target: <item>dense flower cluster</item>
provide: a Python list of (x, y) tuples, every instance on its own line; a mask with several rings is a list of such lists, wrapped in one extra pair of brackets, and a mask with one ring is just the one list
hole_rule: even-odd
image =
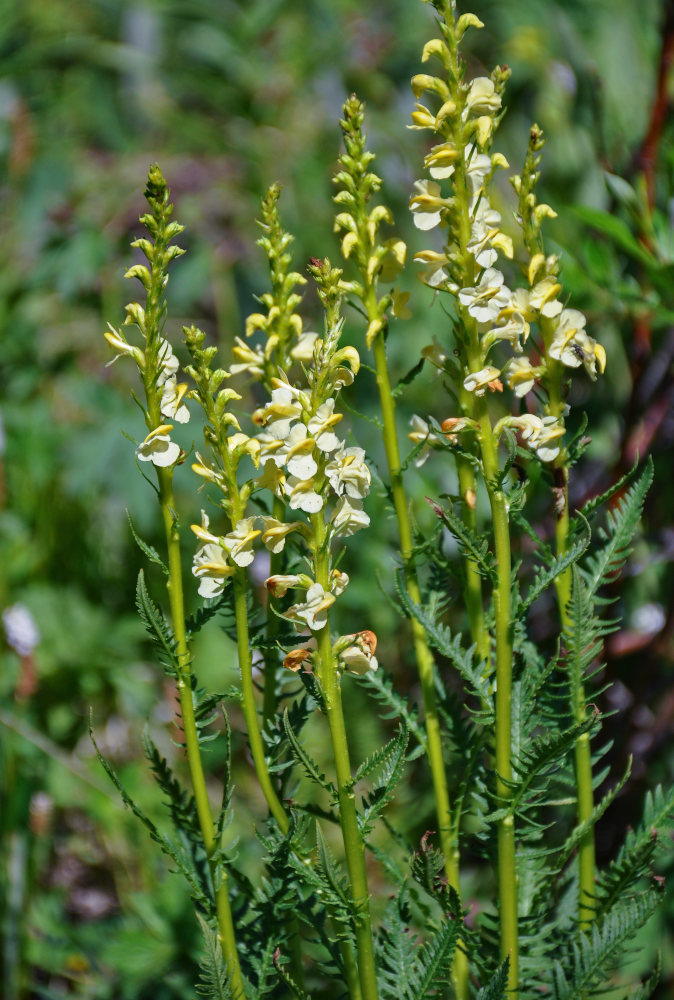
[[(558, 388), (565, 372), (583, 367), (593, 380), (605, 369), (605, 350), (585, 331), (585, 317), (576, 310), (563, 307), (558, 258), (541, 253), (540, 227), (544, 219), (557, 215), (547, 204), (536, 202), (534, 191), (543, 138), (537, 126), (532, 127), (529, 153), (522, 176), (511, 179), (520, 199), (516, 219), (524, 231), (524, 244), (531, 257), (525, 270), (529, 287), (509, 289), (498, 258), (513, 259), (513, 239), (502, 230), (502, 217), (489, 200), (495, 171), (509, 166), (503, 154), (491, 152), (491, 143), (502, 114), (502, 94), (509, 71), (497, 66), (491, 76), (462, 81), (452, 72), (452, 49), (468, 27), (483, 27), (476, 15), (465, 14), (454, 24), (440, 24), (444, 37), (430, 40), (424, 48), (421, 61), (438, 60), (447, 73), (436, 76), (422, 72), (411, 80), (417, 102), (410, 128), (433, 131), (439, 139), (424, 160), (431, 178), (416, 181), (410, 204), (414, 223), (420, 231), (448, 230), (444, 249), (423, 249), (414, 258), (424, 266), (419, 278), (434, 290), (456, 296), (463, 323), (458, 335), (462, 370), (460, 381), (465, 392), (479, 397), (488, 392), (502, 391), (504, 383), (522, 400), (538, 386), (543, 390), (543, 415), (512, 426), (521, 429), (523, 442), (532, 447), (542, 461), (554, 461), (560, 453), (564, 427), (564, 407), (552, 383)], [(491, 356), (492, 349), (507, 342), (514, 356), (502, 363)], [(435, 111), (421, 103), (424, 93), (440, 106)], [(418, 441), (421, 428), (417, 422), (410, 437)], [(534, 350), (533, 358), (523, 353), (530, 344)]]

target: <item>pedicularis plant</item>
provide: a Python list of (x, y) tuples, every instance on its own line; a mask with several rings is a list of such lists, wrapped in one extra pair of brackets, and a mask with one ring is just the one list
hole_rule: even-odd
[[(260, 245), (268, 258), (271, 285), (225, 359), (196, 327), (186, 328), (179, 353), (163, 336), (169, 264), (181, 254), (168, 189), (158, 166), (149, 170), (147, 236), (134, 242), (148, 260), (126, 272), (143, 286), (146, 301), (128, 304), (125, 323), (105, 334), (117, 354), (135, 360), (141, 377), (147, 435), (136, 447), (137, 464), (155, 488), (167, 541), (162, 555), (137, 538), (144, 552), (166, 575), (166, 609), (152, 598), (140, 572), (137, 608), (177, 689), (191, 788), (185, 789), (148, 736), (145, 749), (169, 807), (176, 835), (166, 836), (125, 793), (109, 764), (103, 762), (125, 799), (188, 883), (206, 940), (201, 993), (218, 998), (308, 997), (405, 998), (588, 997), (628, 983), (629, 943), (657, 906), (659, 891), (650, 869), (674, 806), (674, 791), (654, 790), (614, 862), (597, 870), (593, 829), (628, 776), (599, 798), (595, 793), (603, 778), (599, 673), (603, 638), (614, 628), (604, 590), (627, 559), (651, 476), (649, 467), (574, 512), (569, 510), (567, 480), (588, 439), (566, 435), (570, 384), (602, 376), (607, 359), (579, 312), (565, 303), (558, 256), (546, 252), (541, 226), (557, 213), (535, 196), (544, 135), (533, 125), (521, 174), (509, 178), (516, 194), (515, 242), (490, 201), (495, 177), (510, 167), (495, 145), (509, 71), (498, 66), (489, 77), (467, 78), (459, 49), (465, 32), (483, 27), (474, 14), (457, 15), (453, 0), (436, 0), (438, 34), (424, 45), (411, 128), (427, 131), (431, 142), (409, 206), (424, 243), (415, 254), (429, 307), (436, 299), (446, 318), (445, 338), (424, 348), (418, 368), (436, 369), (428, 414), (413, 418), (412, 451), (402, 463), (395, 408), (409, 377), (392, 390), (385, 344), (408, 309), (395, 284), (408, 256), (404, 241), (381, 233), (393, 225), (363, 132), (364, 107), (355, 96), (345, 101), (335, 199), (343, 262), (314, 259), (308, 268), (324, 313), (322, 331), (309, 333), (299, 310), (308, 276), (292, 269), (291, 236), (281, 227), (276, 186), (263, 197)], [(338, 603), (350, 580), (340, 566), (344, 540), (374, 532), (367, 509), (372, 472), (340, 402), (362, 365), (358, 350), (343, 343), (346, 303), (350, 331), (363, 330), (361, 353), (371, 357), (381, 404), (380, 422), (399, 539), (395, 599), (408, 620), (409, 660), (416, 660), (424, 713), (398, 692), (399, 678), (379, 664), (367, 606), (345, 627)], [(231, 730), (221, 695), (203, 691), (192, 668), (191, 644), (200, 626), (216, 615), (236, 643), (241, 683), (237, 693), (255, 775), (267, 808), (255, 831), (265, 853), (265, 871), (253, 881), (239, 869), (228, 830), (235, 803), (227, 773), (217, 809), (202, 766), (205, 743), (216, 736), (229, 747)], [(384, 814), (413, 758), (425, 759), (435, 804), (434, 832), (411, 844)], [(455, 466), (458, 495), (430, 500), (438, 529), (426, 540), (413, 525), (402, 471), (431, 455), (438, 466)], [(353, 760), (345, 705), (355, 696), (373, 698), (399, 726), (388, 742), (364, 760)], [(190, 576), (181, 562), (180, 540), (186, 531), (173, 494), (174, 476), (191, 477), (204, 496)], [(558, 641), (540, 646), (528, 633), (528, 610), (547, 591), (557, 592)], [(546, 486), (554, 539), (541, 538), (527, 520), (527, 495), (533, 472)], [(188, 458), (171, 436), (175, 424), (201, 418), (204, 438)], [(304, 726), (315, 715), (323, 728), (330, 768), (313, 760)], [(190, 580), (206, 603), (196, 617), (186, 620), (184, 588)], [(462, 599), (466, 630), (452, 635), (444, 612)], [(248, 572), (255, 558), (268, 561), (263, 601)], [(250, 414), (241, 402), (254, 397), (262, 404)], [(524, 565), (512, 552), (531, 551)]]

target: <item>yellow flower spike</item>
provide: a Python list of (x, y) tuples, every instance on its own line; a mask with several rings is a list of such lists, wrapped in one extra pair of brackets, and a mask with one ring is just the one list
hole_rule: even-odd
[(426, 108), (423, 105), (417, 104), (415, 109), (411, 115), (413, 124), (406, 127), (410, 129), (428, 129), (435, 130), (436, 124), (435, 116)]
[(137, 264), (129, 268), (124, 275), (125, 278), (139, 278), (145, 289), (149, 291), (151, 283), (151, 277), (148, 268), (143, 265)]
[(557, 218), (558, 213), (550, 206), (545, 203), (540, 203), (535, 208), (533, 213), (535, 225), (540, 226), (544, 218), (550, 218), (552, 219)]
[(456, 34), (457, 42), (459, 42), (468, 28), (473, 27), (477, 29), (480, 29), (484, 27), (484, 23), (473, 13), (464, 13), (459, 18), (456, 25)]
[(456, 103), (452, 100), (446, 100), (438, 111), (435, 121), (436, 127), (440, 125), (445, 119), (453, 115), (456, 111)]
[(354, 232), (357, 232), (357, 223), (351, 214), (346, 212), (336, 214), (334, 224), (334, 231), (337, 232), (341, 228)]
[(498, 152), (492, 155), (491, 158), (492, 169), (500, 168), (505, 169), (509, 169), (509, 163), (506, 158), (502, 153)]
[(596, 342), (594, 349), (594, 354), (601, 374), (605, 373), (606, 361), (606, 353), (604, 347)]
[(383, 319), (376, 319), (371, 321), (366, 332), (366, 345), (368, 349), (370, 349), (375, 338), (379, 332), (383, 329), (385, 324)]
[(482, 148), (486, 145), (490, 138), (493, 130), (493, 121), (491, 117), (486, 115), (483, 115), (474, 120), (474, 128), (478, 145)]
[(511, 237), (499, 231), (496, 235), (491, 236), (491, 245), (502, 253), (507, 259), (512, 260), (514, 252), (513, 243)]
[(528, 281), (531, 286), (533, 286), (537, 276), (542, 267), (545, 265), (545, 255), (541, 253), (537, 253), (531, 258), (528, 269), (527, 274)]
[(410, 292), (405, 292), (395, 291), (393, 294), (393, 298), (392, 311), (394, 316), (399, 319), (408, 319), (412, 317), (412, 312), (407, 305), (407, 303), (410, 297)]
[(406, 243), (401, 239), (394, 239), (387, 241), (386, 246), (389, 252), (393, 254), (400, 266), (403, 267), (406, 259), (407, 247)]
[(303, 329), (303, 324), (301, 316), (297, 313), (293, 313), (289, 318), (288, 323), (291, 328), (295, 334), (298, 338), (302, 335)]
[(221, 563), (211, 563), (205, 562), (199, 564), (199, 570), (213, 573), (219, 577), (227, 577), (233, 575), (236, 569), (236, 566), (231, 566)]
[(315, 446), (315, 439), (308, 437), (298, 442), (289, 449), (286, 455), (286, 462), (294, 456), (305, 453), (310, 454), (313, 450)]
[(270, 358), (272, 353), (279, 343), (280, 339), (276, 333), (271, 336), (269, 336), (264, 350), (264, 355), (267, 360)]
[(168, 434), (174, 429), (174, 425), (170, 424), (163, 424), (153, 429), (146, 437), (143, 441), (149, 441), (157, 436), (161, 435)]
[(263, 314), (257, 313), (253, 313), (247, 317), (245, 325), (245, 333), (246, 337), (250, 337), (259, 330), (265, 331), (268, 319)]
[(436, 92), (443, 100), (448, 100), (450, 92), (447, 84), (439, 78), (426, 74), (417, 74), (411, 80), (411, 85), (414, 95), (417, 99), (426, 91)]
[(350, 231), (343, 238), (341, 247), (343, 256), (348, 259), (353, 249), (357, 246), (359, 241), (356, 232)]
[(190, 530), (201, 540), (208, 543), (219, 544), (219, 537), (209, 531), (200, 524), (190, 524)]
[(420, 261), (424, 263), (431, 263), (442, 264), (447, 263), (447, 259), (446, 255), (436, 251), (428, 250), (424, 250), (415, 254), (413, 259), (416, 261)]
[(346, 362), (349, 366), (353, 374), (357, 376), (360, 366), (360, 358), (357, 350), (354, 347), (348, 346), (337, 351), (333, 358), (333, 363), (335, 366)]
[(423, 48), (421, 58), (422, 63), (427, 61), (434, 55), (441, 59), (443, 65), (447, 66), (451, 65), (451, 55), (445, 42), (440, 39), (436, 38), (428, 41)]

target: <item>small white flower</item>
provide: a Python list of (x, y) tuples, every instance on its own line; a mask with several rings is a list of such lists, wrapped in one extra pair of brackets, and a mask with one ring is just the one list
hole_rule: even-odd
[(511, 359), (505, 371), (504, 376), (509, 387), (514, 391), (515, 395), (521, 398), (525, 396), (533, 387), (536, 380), (544, 369), (532, 365), (528, 357), (525, 356)]
[(189, 409), (182, 401), (188, 388), (186, 383), (179, 384), (178, 386), (176, 376), (174, 375), (168, 377), (164, 383), (160, 405), (160, 409), (163, 416), (181, 423), (188, 423), (190, 416)]
[(561, 313), (563, 308), (562, 303), (557, 300), (556, 296), (561, 290), (561, 286), (554, 276), (548, 276), (537, 283), (529, 293), (529, 302), (530, 308), (537, 310), (546, 318), (553, 318)]
[(567, 366), (575, 368), (583, 364), (592, 379), (596, 379), (598, 365), (600, 373), (604, 371), (606, 358), (604, 348), (588, 335), (584, 328), (586, 319), (582, 313), (574, 309), (566, 309), (560, 315), (558, 325), (548, 352), (550, 357), (561, 362)]
[(349, 575), (334, 568), (331, 574), (330, 587), (331, 592), (336, 596), (340, 596), (345, 590), (349, 582)]
[(162, 386), (168, 378), (177, 374), (179, 367), (179, 362), (175, 355), (169, 342), (165, 339), (160, 337), (158, 351), (158, 366), (157, 387)]
[(487, 366), (477, 372), (469, 374), (464, 380), (463, 385), (466, 390), (473, 393), (479, 397), (484, 395), (488, 388), (492, 390), (502, 388), (500, 381), (500, 370), (492, 366)]
[(325, 472), (332, 488), (337, 495), (341, 496), (344, 492), (353, 499), (361, 499), (368, 495), (371, 479), (371, 474), (365, 462), (365, 453), (363, 449), (356, 447), (345, 448), (342, 444), (340, 449), (333, 457), (326, 467)]
[(290, 575), (278, 574), (268, 578), (265, 582), (265, 587), (272, 597), (277, 598), (281, 598), (285, 596), (288, 590), (301, 584), (299, 575)]
[(424, 446), (415, 459), (415, 466), (419, 468), (425, 463), (434, 444), (440, 443), (437, 435), (431, 432), (428, 423), (417, 414), (413, 414), (410, 420), (410, 425), (413, 429), (408, 435), (409, 439), (413, 441), (415, 445), (424, 442)]
[(241, 567), (247, 566), (254, 560), (254, 553), (252, 546), (254, 539), (262, 533), (254, 528), (256, 517), (248, 517), (240, 520), (233, 529), (221, 539), (221, 544), (234, 563)]
[(7, 644), (22, 657), (29, 656), (40, 641), (40, 634), (34, 619), (28, 608), (22, 603), (16, 603), (2, 611), (2, 618)]
[(235, 344), (232, 350), (232, 355), (237, 359), (236, 363), (230, 366), (229, 371), (231, 375), (235, 375), (245, 371), (256, 378), (261, 378), (263, 374), (265, 357), (261, 347), (252, 348), (239, 337), (235, 336)]
[(434, 336), (431, 344), (423, 348), (421, 353), (424, 358), (441, 371), (445, 369), (445, 364), (448, 359), (448, 352), (439, 343), (435, 335)]
[(329, 453), (337, 449), (341, 442), (332, 429), (342, 418), (342, 414), (334, 414), (335, 399), (331, 398), (317, 408), (315, 415), (308, 421), (308, 432), (314, 438), (316, 446), (322, 452)]
[(303, 409), (301, 400), (297, 399), (289, 386), (272, 389), (271, 400), (264, 409), (263, 417), (267, 432), (272, 438), (283, 440), (289, 435), (292, 424), (301, 416)]
[(307, 363), (312, 361), (316, 341), (319, 337), (318, 333), (312, 332), (303, 332), (290, 352), (290, 356), (293, 360)]
[(478, 322), (492, 322), (496, 320), (500, 311), (507, 306), (510, 300), (510, 290), (503, 284), (504, 278), (501, 272), (493, 268), (488, 268), (483, 274), (478, 285), (461, 289), (459, 293), (459, 299), (462, 305), (466, 306), (470, 315), (474, 317)]
[(313, 479), (300, 480), (291, 475), (282, 485), (283, 491), (288, 498), (289, 506), (294, 510), (299, 509), (309, 514), (318, 512), (322, 509), (324, 501), (321, 495), (315, 491)]
[(449, 262), (448, 257), (444, 254), (429, 250), (417, 253), (414, 257), (414, 261), (419, 261), (427, 265), (425, 269), (419, 276), (420, 280), (431, 287), (436, 288), (440, 287), (449, 280), (449, 275), (445, 267)]
[(410, 201), (410, 208), (413, 214), (413, 220), (416, 227), (425, 231), (432, 229), (440, 224), (442, 217), (441, 209), (446, 206), (446, 200), (442, 198), (440, 185), (436, 181), (420, 180), (413, 183), (417, 193)]
[(291, 606), (286, 613), (287, 617), (301, 623), (305, 623), (311, 631), (317, 631), (325, 627), (327, 620), (327, 613), (329, 608), (335, 601), (335, 595), (326, 593), (321, 585), (314, 582), (307, 591), (306, 602)]
[(523, 348), (520, 340), (521, 336), (526, 343), (530, 330), (529, 324), (520, 313), (513, 312), (506, 321), (488, 331), (482, 338), (483, 347), (488, 350), (493, 344), (499, 341), (508, 341), (517, 353), (521, 353)]
[(348, 537), (360, 529), (368, 527), (370, 523), (370, 519), (359, 501), (353, 500), (343, 495), (337, 502), (330, 519), (331, 530), (335, 536)]
[(464, 110), (465, 116), (475, 116), (492, 115), (501, 108), (501, 96), (496, 93), (493, 81), (486, 77), (478, 77), (473, 80), (468, 89)]
[(539, 458), (544, 462), (552, 461), (559, 455), (560, 449), (559, 439), (565, 434), (565, 426), (553, 416), (547, 416), (542, 419), (542, 429), (532, 441), (534, 447)]
[(173, 465), (179, 458), (181, 451), (180, 446), (171, 440), (168, 432), (173, 429), (173, 425), (167, 424), (158, 427), (151, 431), (136, 449), (136, 457), (141, 461), (151, 461), (156, 467), (167, 467)]
[(274, 517), (261, 515), (257, 519), (263, 524), (263, 529), (261, 539), (266, 548), (272, 553), (276, 554), (282, 551), (285, 545), (287, 535), (295, 530), (300, 530), (297, 522), (288, 524), (280, 521)]
[(286, 437), (282, 451), (277, 453), (277, 457), (283, 455), (288, 472), (299, 479), (304, 480), (311, 479), (319, 469), (312, 455), (315, 443), (312, 437), (308, 437), (307, 427), (302, 423), (296, 423)]
[(350, 639), (354, 640), (352, 644), (339, 652), (339, 662), (349, 671), (361, 676), (369, 672), (375, 672), (378, 668), (378, 662), (375, 656), (377, 641), (376, 635), (370, 629), (355, 634), (342, 637), (341, 641)]
[(209, 542), (198, 548), (193, 559), (192, 573), (199, 581), (198, 593), (203, 597), (210, 599), (221, 595), (229, 577), (235, 572), (235, 568), (227, 562), (226, 553), (219, 544)]

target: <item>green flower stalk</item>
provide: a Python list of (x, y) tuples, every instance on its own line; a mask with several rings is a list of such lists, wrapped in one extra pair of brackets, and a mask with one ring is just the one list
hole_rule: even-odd
[[(559, 261), (555, 255), (545, 256), (541, 225), (543, 220), (555, 214), (549, 206), (537, 202), (535, 190), (538, 179), (544, 139), (541, 128), (532, 125), (522, 175), (513, 177), (512, 182), (518, 195), (518, 221), (522, 229), (524, 246), (529, 256), (527, 271), (531, 296), (543, 289), (540, 325), (542, 362), (536, 373), (545, 397), (545, 419), (562, 426), (567, 409), (570, 370), (583, 366), (592, 380), (605, 370), (606, 358), (604, 348), (586, 333), (584, 315), (575, 309), (562, 309), (558, 299), (561, 288), (559, 281)], [(590, 823), (594, 807), (590, 732), (579, 735), (574, 748), (577, 789), (577, 823), (589, 826), (579, 841), (578, 923), (582, 929), (588, 928), (594, 918), (595, 862), (594, 826)], [(570, 457), (566, 448), (562, 445), (552, 464), (554, 483), (555, 542), (557, 555), (562, 556), (568, 549), (569, 521), (568, 489)], [(568, 609), (572, 591), (572, 570), (568, 567), (555, 580), (560, 615), (563, 631), (568, 631), (570, 624)], [(585, 690), (582, 681), (571, 690), (571, 714), (576, 723), (582, 723), (586, 712)]]
[[(263, 232), (257, 243), (265, 252), (269, 265), (271, 290), (258, 298), (266, 313), (257, 312), (248, 316), (245, 329), (246, 340), (261, 334), (264, 342), (253, 347), (237, 336), (232, 353), (236, 362), (228, 369), (233, 376), (245, 373), (261, 383), (269, 393), (273, 387), (273, 379), (288, 371), (293, 363), (305, 363), (311, 360), (317, 333), (303, 331), (303, 321), (296, 309), (303, 297), (297, 290), (306, 283), (307, 278), (292, 269), (292, 256), (290, 249), (294, 237), (282, 228), (278, 205), (281, 187), (272, 184), (262, 200), (260, 226)], [(278, 655), (273, 643), (279, 632), (278, 601), (270, 594), (267, 621), (267, 638), (270, 643), (264, 654), (263, 727), (270, 725), (276, 710)], [(270, 550), (270, 576), (282, 574), (284, 565), (283, 543), (281, 538)], [(286, 507), (284, 499), (274, 496), (271, 514), (280, 523), (284, 523)]]
[(258, 780), (272, 815), (283, 833), (289, 829), (288, 818), (272, 783), (265, 757), (261, 731), (257, 714), (248, 621), (246, 568), (254, 559), (253, 541), (262, 534), (257, 517), (245, 513), (255, 482), (249, 479), (241, 486), (237, 480), (237, 470), (245, 456), (258, 466), (261, 450), (259, 442), (241, 431), (238, 419), (229, 409), (230, 402), (242, 398), (235, 390), (221, 386), (230, 375), (225, 369), (212, 369), (217, 347), (204, 347), (205, 334), (194, 327), (184, 328), (185, 341), (192, 360), (186, 371), (196, 383), (188, 396), (198, 401), (205, 415), (204, 436), (211, 455), (197, 454), (193, 469), (198, 475), (218, 488), (221, 494), (220, 504), (230, 528), (223, 536), (211, 532), (209, 515), (202, 510), (202, 523), (191, 527), (201, 543), (194, 557), (193, 574), (199, 581), (199, 595), (208, 598), (220, 597), (230, 579), (232, 583), (237, 636), (237, 645), (242, 684), (242, 703), (252, 755)]
[[(456, 437), (470, 435), (479, 456), (491, 510), (496, 572), (493, 591), (496, 658), (495, 685), (495, 789), (501, 810), (498, 825), (498, 867), (501, 955), (509, 959), (508, 987), (515, 994), (519, 976), (518, 912), (513, 789), (511, 704), (513, 653), (511, 601), (511, 543), (505, 480), (498, 456), (498, 440), (506, 430), (519, 432), (522, 440), (545, 463), (559, 459), (564, 428), (559, 366), (577, 367), (582, 363), (594, 378), (596, 361), (603, 358), (603, 350), (583, 332), (584, 317), (559, 303), (558, 262), (537, 251), (527, 269), (529, 287), (510, 291), (496, 265), (499, 255), (513, 259), (513, 240), (501, 230), (501, 215), (490, 205), (489, 192), (495, 170), (509, 166), (502, 154), (489, 152), (502, 112), (502, 93), (510, 72), (498, 66), (491, 75), (466, 82), (458, 48), (465, 30), (483, 26), (473, 13), (457, 17), (454, 0), (437, 0), (441, 38), (434, 38), (424, 46), (422, 61), (439, 60), (443, 75), (418, 74), (411, 82), (417, 98), (427, 93), (439, 107), (435, 112), (419, 102), (413, 114), (413, 128), (433, 131), (440, 139), (424, 159), (432, 179), (418, 181), (410, 205), (417, 228), (426, 231), (445, 226), (449, 233), (442, 251), (425, 250), (414, 257), (426, 266), (421, 279), (438, 293), (455, 295), (457, 321), (454, 326), (457, 362), (444, 361), (444, 369), (454, 380), (462, 412), (455, 420)], [(504, 383), (522, 400), (538, 381), (549, 391), (543, 417), (533, 413), (509, 414), (492, 423), (486, 394), (504, 393)], [(526, 245), (532, 246), (543, 218), (555, 215), (548, 205), (531, 202), (531, 170), (525, 181), (514, 177), (515, 189), (523, 192), (519, 207)], [(542, 339), (541, 364), (535, 364), (521, 353), (535, 323)], [(498, 358), (505, 344), (515, 353), (505, 364)], [(474, 397), (472, 416), (466, 408), (467, 394)], [(442, 181), (450, 181), (451, 194), (442, 193)], [(451, 421), (444, 421), (443, 429), (452, 429)]]
[(132, 245), (141, 249), (150, 265), (135, 265), (126, 272), (126, 277), (139, 279), (146, 292), (145, 307), (136, 301), (127, 305), (125, 326), (136, 325), (143, 339), (142, 349), (129, 343), (121, 329), (110, 328), (105, 337), (119, 355), (132, 357), (138, 365), (145, 391), (144, 413), (148, 434), (136, 449), (136, 459), (155, 466), (158, 485), (157, 491), (165, 530), (168, 558), (168, 591), (177, 662), (176, 676), (186, 752), (198, 818), (214, 887), (219, 939), (235, 1000), (244, 998), (244, 986), (238, 959), (229, 897), (227, 872), (217, 857), (220, 849), (210, 806), (201, 756), (193, 702), (193, 678), (186, 632), (179, 530), (173, 491), (173, 477), (176, 466), (184, 457), (179, 445), (171, 440), (172, 421), (186, 423), (190, 414), (183, 401), (188, 385), (177, 383), (178, 362), (169, 343), (162, 335), (166, 312), (164, 292), (168, 278), (168, 263), (185, 252), (171, 241), (184, 229), (179, 223), (170, 221), (173, 208), (166, 183), (158, 166), (152, 166), (149, 173), (145, 195), (151, 211), (140, 218), (151, 237), (136, 240)]
[(307, 368), (308, 388), (299, 388), (279, 377), (260, 418), (265, 430), (258, 436), (266, 469), (261, 482), (286, 499), (291, 512), (303, 513), (309, 517), (292, 521), (286, 528), (299, 531), (297, 539), (303, 539), (311, 573), (271, 576), (267, 581), (268, 592), (280, 598), (292, 589), (304, 596), (283, 612), (299, 632), (310, 632), (302, 648), (289, 652), (284, 663), (289, 669), (314, 668), (320, 687), (333, 750), (339, 813), (353, 905), (359, 987), (350, 983), (351, 996), (375, 1000), (377, 991), (363, 836), (359, 828), (341, 692), (341, 674), (345, 670), (358, 674), (377, 669), (375, 636), (365, 628), (332, 642), (329, 610), (348, 584), (348, 576), (333, 565), (332, 551), (338, 539), (349, 536), (370, 522), (361, 505), (370, 487), (370, 474), (361, 448), (345, 446), (335, 432), (342, 415), (335, 411), (336, 396), (343, 385), (351, 383), (359, 367), (358, 353), (351, 347), (339, 348), (342, 325), (339, 310), (343, 289), (340, 271), (327, 262), (313, 261), (310, 270), (315, 279), (326, 314), (325, 335), (315, 341), (312, 362)]
[[(382, 204), (370, 207), (371, 198), (381, 188), (381, 179), (369, 168), (375, 157), (367, 148), (363, 130), (364, 104), (353, 94), (344, 104), (341, 125), (346, 149), (339, 159), (341, 169), (333, 179), (341, 188), (334, 199), (342, 209), (335, 219), (335, 230), (344, 232), (340, 245), (345, 259), (354, 261), (360, 278), (349, 283), (350, 290), (360, 301), (367, 320), (366, 344), (373, 352), (383, 426), (383, 438), (398, 529), (405, 584), (412, 601), (419, 606), (421, 598), (413, 552), (413, 541), (408, 502), (404, 487), (396, 421), (396, 407), (386, 358), (386, 339), (390, 310), (395, 318), (405, 319), (411, 315), (406, 305), (409, 294), (394, 291), (379, 297), (378, 285), (392, 282), (405, 264), (407, 246), (400, 238), (380, 239), (379, 231), (382, 223), (393, 224), (392, 212)], [(412, 627), (415, 656), (421, 684), (429, 760), (435, 797), (439, 836), (448, 882), (460, 896), (458, 826), (459, 817), (452, 815), (435, 691), (434, 664), (422, 624), (413, 618)], [(481, 579), (469, 562), (467, 591), (471, 624), (477, 636), (483, 637)], [(458, 998), (467, 996), (467, 965), (464, 952), (458, 950), (453, 967), (453, 980)], [(474, 476), (467, 462), (463, 467), (463, 489), (474, 491)]]

